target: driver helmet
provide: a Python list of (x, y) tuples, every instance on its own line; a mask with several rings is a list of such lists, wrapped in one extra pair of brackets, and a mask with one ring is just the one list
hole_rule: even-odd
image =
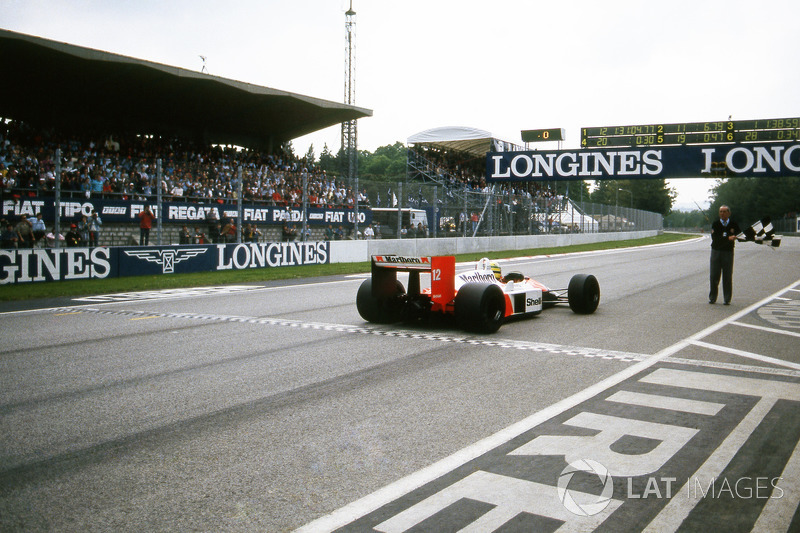
[(503, 278), (501, 269), (500, 265), (496, 262), (495, 261), (491, 261), (489, 265), (492, 272), (497, 280), (502, 281)]

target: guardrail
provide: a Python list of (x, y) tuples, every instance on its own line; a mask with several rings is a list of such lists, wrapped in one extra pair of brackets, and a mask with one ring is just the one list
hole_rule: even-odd
[(609, 240), (620, 240), (656, 235), (657, 231), (634, 232), (439, 239), (399, 239), (331, 241), (284, 242), (165, 246), (40, 248), (30, 249), (0, 249), (0, 285), (9, 284), (132, 276), (250, 269), (332, 263), (368, 262), (372, 255), (391, 254), (413, 256), (454, 255), (468, 253), (491, 254), (495, 252), (546, 247), (556, 247)]

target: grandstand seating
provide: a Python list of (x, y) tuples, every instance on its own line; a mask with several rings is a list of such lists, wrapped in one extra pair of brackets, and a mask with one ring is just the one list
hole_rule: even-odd
[(303, 177), (308, 178), (309, 196), (314, 203), (339, 207), (353, 203), (354, 193), (336, 178), (290, 154), (273, 154), (215, 146), (199, 147), (168, 139), (151, 139), (138, 136), (128, 137), (117, 135), (90, 139), (64, 136), (50, 132), (38, 131), (16, 122), (5, 122), (0, 133), (0, 172), (3, 178), (3, 198), (15, 195), (52, 195), (55, 184), (55, 154), (57, 148), (61, 150), (62, 197), (79, 196), (86, 193), (107, 198), (130, 199), (154, 196), (156, 192), (156, 159), (162, 160), (162, 193), (165, 200), (175, 197), (188, 201), (199, 201), (218, 198), (231, 200), (237, 196), (237, 169), (242, 168), (243, 196), (247, 201), (275, 205), (300, 205)]
[[(309, 206), (340, 208), (353, 206), (355, 193), (344, 181), (291, 154), (274, 154), (217, 146), (199, 146), (176, 139), (119, 135), (98, 135), (94, 137), (37, 129), (20, 122), (0, 121), (0, 174), (3, 180), (2, 200), (54, 195), (57, 148), (61, 155), (61, 199), (99, 197), (107, 199), (155, 201), (157, 186), (156, 160), (161, 162), (162, 199), (166, 201), (236, 203), (238, 170), (242, 169), (243, 199), (246, 204), (302, 207), (303, 180), (307, 181)], [(495, 187), (495, 201), (491, 206), (487, 201), (489, 188), (483, 176), (485, 161), (455, 152), (409, 148), (406, 198), (399, 198), (400, 205), (419, 208), (437, 205), (440, 216), (454, 226), (465, 211), (469, 215), (488, 206), (495, 209), (493, 226), (481, 228), (482, 234), (504, 234), (533, 232), (570, 231), (575, 227), (576, 206), (568, 200), (554, 194), (545, 183), (502, 183)], [(138, 224), (110, 224), (105, 220), (99, 245), (122, 245), (136, 243), (139, 234)], [(391, 184), (379, 181), (366, 186), (363, 180), (359, 206), (380, 206), (381, 196), (389, 206)], [(162, 244), (176, 244), (183, 222), (162, 224)], [(280, 241), (280, 226), (260, 223), (261, 241)], [(324, 228), (309, 225), (312, 240), (324, 238)], [(61, 234), (70, 221), (62, 219)], [(448, 235), (443, 226), (436, 234)], [(512, 214), (519, 207), (524, 213)]]

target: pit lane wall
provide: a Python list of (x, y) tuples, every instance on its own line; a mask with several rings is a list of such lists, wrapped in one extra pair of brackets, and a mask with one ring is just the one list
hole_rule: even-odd
[(604, 241), (631, 239), (656, 235), (658, 230), (633, 232), (491, 237), (433, 239), (393, 239), (346, 241), (325, 241), (123, 247), (8, 249), (0, 250), (0, 285), (7, 284), (85, 279), (197, 272), (205, 272), (349, 262), (368, 262), (372, 255), (391, 254), (414, 256), (453, 255), (467, 253), (489, 254), (499, 251), (563, 246)]

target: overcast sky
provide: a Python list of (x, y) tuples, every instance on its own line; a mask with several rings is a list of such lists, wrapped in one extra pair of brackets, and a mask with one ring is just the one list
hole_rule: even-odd
[[(563, 148), (578, 148), (581, 127), (686, 122), (800, 117), (800, 54), (797, 39), (800, 4), (797, 0), (684, 0), (656, 1), (412, 0), (352, 0), (356, 16), (356, 105), (374, 110), (374, 116), (358, 121), (358, 148), (373, 151), (427, 129), (445, 126), (468, 126), (485, 130), (502, 139), (521, 144), (520, 130), (558, 127), (567, 130)], [(198, 71), (205, 65), (210, 74), (334, 101), (344, 100), (345, 14), (350, 0), (82, 0), (0, 0), (1, 26), (6, 29)], [(711, 180), (687, 179), (670, 182), (680, 193), (676, 206), (706, 205)], [(312, 142), (317, 157), (326, 143), (334, 153), (340, 146), (340, 128), (336, 126), (293, 141), (296, 153), (304, 154)], [(540, 149), (558, 148), (544, 143)]]

